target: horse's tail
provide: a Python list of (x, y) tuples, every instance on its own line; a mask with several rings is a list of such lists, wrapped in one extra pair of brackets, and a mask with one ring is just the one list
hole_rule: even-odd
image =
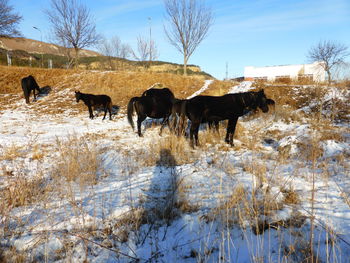
[(128, 121), (134, 131), (133, 112), (134, 114), (134, 104), (138, 99), (138, 97), (135, 97), (131, 98), (127, 106), (127, 115)]

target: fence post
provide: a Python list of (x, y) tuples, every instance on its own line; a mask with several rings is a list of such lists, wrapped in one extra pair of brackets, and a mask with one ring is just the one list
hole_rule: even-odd
[(7, 60), (8, 66), (11, 66), (12, 64), (12, 60), (10, 55), (8, 51), (7, 53)]

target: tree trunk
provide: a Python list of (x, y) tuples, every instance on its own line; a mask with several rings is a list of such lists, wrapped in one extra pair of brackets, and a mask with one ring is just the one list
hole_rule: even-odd
[(79, 48), (77, 47), (74, 48), (75, 52), (75, 68), (78, 68), (79, 52)]
[(325, 71), (327, 72), (328, 78), (328, 83), (330, 86), (331, 82), (331, 74), (330, 70)]
[(184, 72), (184, 76), (187, 76), (187, 61), (188, 59), (186, 54), (184, 54), (184, 68), (183, 66)]

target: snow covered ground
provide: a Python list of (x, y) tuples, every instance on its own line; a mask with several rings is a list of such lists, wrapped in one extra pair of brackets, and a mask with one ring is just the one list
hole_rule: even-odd
[[(228, 147), (223, 141), (225, 127), (208, 142), (203, 138), (210, 132), (203, 128), (200, 132), (201, 147), (192, 150), (186, 141), (171, 135), (167, 130), (160, 138), (158, 126), (152, 126), (148, 121), (143, 127), (144, 137), (138, 137), (127, 122), (123, 108), (112, 120), (102, 121), (102, 114), (90, 121), (86, 109), (82, 112), (63, 105), (60, 114), (46, 114), (42, 110), (73, 91), (64, 89), (57, 92), (58, 96), (49, 95), (39, 98), (39, 102), (26, 105), (22, 99), (0, 112), (0, 189), (5, 194), (0, 201), (0, 257), (10, 261), (21, 256), (24, 261), (75, 262), (306, 262), (311, 255), (323, 262), (350, 262), (350, 146), (349, 123), (331, 127), (328, 137), (309, 119), (303, 118), (298, 122), (286, 121), (273, 110), (266, 114), (258, 114), (241, 118), (235, 137), (235, 148)], [(23, 205), (16, 205), (24, 191), (20, 186), (33, 188), (34, 200)], [(252, 88), (252, 83), (245, 82), (240, 86), (233, 87), (230, 92), (243, 92)], [(207, 80), (202, 88), (193, 95), (198, 95), (212, 83)], [(39, 186), (30, 185), (37, 180)], [(312, 251), (309, 245), (312, 239)]]

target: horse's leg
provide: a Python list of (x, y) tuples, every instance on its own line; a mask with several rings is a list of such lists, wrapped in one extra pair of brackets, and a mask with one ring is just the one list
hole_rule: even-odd
[(27, 89), (23, 89), (23, 91), (26, 103), (29, 104), (30, 104), (30, 95), (29, 97), (30, 94)]
[(93, 119), (94, 118), (93, 111), (91, 105), (88, 105), (89, 115), (90, 115), (90, 119)]
[(214, 121), (214, 127), (217, 133), (219, 133), (219, 121)]
[(234, 146), (233, 142), (233, 138), (237, 122), (238, 118), (238, 116), (235, 116), (231, 119), (229, 119), (226, 135), (225, 142), (229, 143), (232, 146)]
[(200, 145), (199, 144), (198, 135), (200, 124), (198, 124), (195, 130), (195, 134), (194, 132), (196, 146)]
[(146, 119), (146, 115), (145, 115), (141, 114), (143, 115), (138, 115), (137, 126), (139, 138), (140, 137), (144, 136), (141, 134), (141, 123)]
[(191, 145), (194, 149), (194, 143), (197, 147), (198, 145), (198, 133), (200, 124), (200, 120), (199, 122), (196, 122), (192, 121), (190, 129), (190, 139)]
[(104, 116), (102, 120), (104, 120), (106, 116), (107, 110), (107, 106), (105, 106), (104, 109)]
[(35, 88), (33, 90), (34, 101), (36, 101), (36, 97)]
[(110, 103), (108, 107), (109, 115), (111, 121), (112, 119), (112, 103)]

